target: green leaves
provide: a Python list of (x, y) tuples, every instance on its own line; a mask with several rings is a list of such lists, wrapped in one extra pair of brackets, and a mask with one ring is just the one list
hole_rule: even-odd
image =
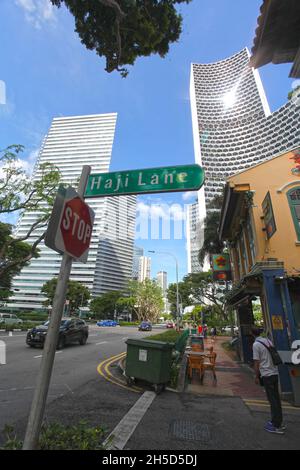
[[(73, 313), (81, 307), (86, 306), (90, 297), (90, 292), (88, 288), (79, 282), (70, 280), (69, 279), (68, 284), (66, 298), (70, 303), (70, 312)], [(47, 301), (44, 302), (45, 306), (52, 305), (55, 293), (57, 282), (57, 278), (53, 278), (45, 283), (40, 291), (47, 297)]]
[(111, 72), (115, 70), (119, 71), (123, 77), (127, 77), (128, 71), (123, 65), (133, 65), (136, 59), (141, 56), (148, 56), (152, 54), (159, 54), (162, 58), (168, 53), (170, 44), (178, 40), (182, 30), (182, 17), (176, 10), (176, 6), (181, 3), (188, 3), (192, 0), (80, 0), (50, 0), (52, 4), (60, 7), (63, 2), (75, 18), (75, 29), (86, 48), (90, 50), (95, 50), (98, 55), (106, 58), (106, 71)]

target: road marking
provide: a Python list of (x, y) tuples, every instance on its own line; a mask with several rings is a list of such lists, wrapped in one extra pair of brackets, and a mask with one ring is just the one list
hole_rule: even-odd
[(139, 423), (152, 403), (156, 395), (153, 391), (147, 391), (143, 393), (143, 394), (115, 428), (104, 442), (103, 445), (106, 450), (123, 450), (126, 444), (134, 432)]
[(107, 341), (102, 341), (104, 342), (95, 343), (96, 345), (107, 344)]
[[(37, 355), (39, 356), (34, 356), (34, 358), (41, 358), (44, 356), (42, 355)], [(63, 352), (64, 351), (56, 351), (55, 355), (56, 354), (59, 354)]]
[[(244, 403), (249, 406), (264, 407), (270, 407), (269, 401), (250, 399), (243, 399)], [(282, 403), (282, 408), (285, 409), (290, 409), (296, 411), (300, 411), (300, 409), (299, 407), (295, 407), (291, 405)]]
[(126, 353), (124, 352), (114, 356), (113, 356), (103, 361), (98, 365), (97, 370), (100, 375), (106, 380), (118, 386), (127, 390), (129, 390), (136, 393), (139, 393), (143, 390), (137, 387), (128, 387), (124, 382), (113, 376), (109, 370), (108, 369), (111, 364), (125, 357)]

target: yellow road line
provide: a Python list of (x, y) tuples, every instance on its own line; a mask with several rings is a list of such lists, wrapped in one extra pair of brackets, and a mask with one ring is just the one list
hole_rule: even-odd
[[(125, 357), (126, 353), (127, 352), (124, 352), (117, 355), (111, 357), (103, 361), (98, 365), (97, 370), (99, 374), (100, 375), (106, 380), (120, 387), (134, 392), (139, 393), (143, 390), (137, 387), (130, 387), (126, 385), (120, 380), (112, 375), (108, 369), (112, 363)], [(103, 371), (104, 368), (104, 373)]]
[[(270, 407), (270, 405), (267, 401), (259, 400), (247, 400), (245, 399), (243, 400), (245, 404), (251, 406), (266, 407)], [(282, 408), (285, 409), (291, 409), (296, 411), (300, 411), (300, 408), (295, 407), (291, 405), (284, 405), (283, 403)]]

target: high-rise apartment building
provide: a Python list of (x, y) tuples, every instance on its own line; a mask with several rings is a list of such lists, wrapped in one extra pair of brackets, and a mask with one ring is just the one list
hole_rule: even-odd
[[(192, 261), (192, 247), (198, 246), (198, 251), (202, 245), (204, 230), (203, 222), (207, 212), (207, 203), (213, 199), (215, 195), (220, 194), (224, 185), (224, 178), (300, 145), (300, 113), (299, 100), (291, 100), (271, 114), (258, 71), (249, 66), (250, 53), (246, 48), (242, 51), (224, 60), (208, 64), (192, 64), (190, 90), (195, 161), (205, 169), (206, 179), (204, 186), (198, 193), (198, 217), (187, 220), (190, 240), (187, 244), (188, 248), (189, 268), (190, 272), (198, 272), (200, 263)], [(192, 228), (190, 222), (197, 219), (196, 234)]]
[[(87, 286), (94, 295), (98, 295), (109, 290), (122, 289), (131, 275), (132, 265), (135, 215), (135, 196), (110, 198), (94, 198), (87, 201), (95, 213), (95, 218), (88, 259), (86, 264), (74, 262), (71, 273), (71, 279), (78, 281)], [(117, 114), (107, 114), (64, 117), (54, 118), (49, 131), (42, 145), (33, 173), (33, 180), (38, 180), (40, 176), (40, 164), (47, 162), (53, 163), (60, 170), (63, 182), (76, 187), (83, 165), (87, 164), (92, 167), (92, 173), (108, 172), (110, 164)], [(18, 290), (14, 295), (10, 305), (15, 307), (35, 309), (42, 308), (42, 303), (45, 299), (41, 293), (41, 289), (44, 283), (58, 274), (61, 260), (61, 256), (41, 243), (39, 247), (40, 251), (40, 257), (32, 260), (14, 279), (13, 288)], [(26, 233), (31, 225), (37, 218), (38, 212), (25, 212), (19, 221), (16, 230), (18, 237)], [(29, 238), (29, 242), (34, 240), (37, 236)], [(41, 231), (35, 231), (36, 236)]]
[(139, 276), (139, 269), (140, 257), (144, 256), (144, 250), (142, 247), (134, 246), (133, 259), (132, 275), (132, 279), (137, 280), (138, 280)]
[(167, 290), (168, 286), (167, 277), (167, 272), (163, 271), (161, 271), (157, 273), (157, 283), (162, 290), (163, 297), (166, 297)]
[(143, 282), (147, 279), (150, 279), (151, 275), (151, 259), (150, 257), (142, 256), (139, 259), (139, 273), (138, 280), (139, 282)]

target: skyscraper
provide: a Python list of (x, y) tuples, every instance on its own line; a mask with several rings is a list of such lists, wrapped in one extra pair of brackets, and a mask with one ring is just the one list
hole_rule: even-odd
[(142, 247), (134, 246), (133, 260), (132, 277), (134, 280), (138, 280), (139, 274), (139, 269), (140, 257), (144, 256), (144, 250)]
[(166, 297), (167, 287), (168, 287), (167, 278), (167, 272), (163, 271), (161, 271), (157, 273), (157, 284), (161, 287), (162, 291), (163, 297)]
[[(71, 279), (81, 282), (89, 288), (92, 293), (96, 295), (108, 290), (124, 288), (127, 277), (131, 276), (132, 264), (134, 231), (131, 226), (135, 215), (135, 196), (130, 197), (89, 199), (88, 203), (95, 212), (95, 218), (88, 259), (86, 264), (74, 262), (71, 274)], [(33, 173), (33, 180), (38, 180), (40, 176), (40, 164), (50, 162), (57, 166), (61, 173), (62, 181), (75, 187), (83, 165), (88, 163), (92, 168), (92, 173), (108, 172), (110, 163), (117, 113), (95, 115), (63, 117), (54, 118), (49, 131), (43, 142)], [(10, 305), (15, 307), (35, 309), (42, 308), (42, 303), (45, 299), (40, 291), (44, 283), (58, 274), (61, 260), (61, 256), (47, 247), (43, 243), (39, 245), (40, 257), (36, 259), (32, 259), (29, 265), (23, 268), (19, 275), (14, 278), (13, 288), (18, 290), (15, 294)], [(18, 222), (16, 231), (18, 236), (26, 233), (37, 216), (37, 212), (25, 212)], [(111, 224), (112, 216), (117, 212), (118, 218), (114, 219), (113, 230), (107, 230), (105, 224)], [(121, 226), (126, 232), (127, 239), (118, 240)], [(29, 242), (35, 238), (31, 237)]]
[(188, 231), (190, 238), (188, 242), (188, 252), (190, 272), (198, 272), (200, 264), (192, 262), (192, 252), (191, 248), (198, 244), (198, 251), (203, 244), (203, 222), (206, 215), (206, 205), (216, 195), (221, 193), (225, 178), (235, 173), (297, 146), (300, 144), (300, 114), (299, 101), (289, 101), (275, 112), (271, 114), (258, 71), (249, 66), (250, 52), (245, 48), (240, 52), (224, 60), (209, 64), (191, 64), (191, 74), (190, 93), (195, 159), (196, 163), (204, 167), (206, 174), (205, 184), (198, 193), (198, 209), (197, 234), (193, 231), (190, 223), (192, 219), (188, 220)]
[(151, 275), (151, 258), (149, 257), (143, 256), (139, 258), (139, 272), (138, 281), (141, 282), (145, 281), (146, 279), (150, 279)]

